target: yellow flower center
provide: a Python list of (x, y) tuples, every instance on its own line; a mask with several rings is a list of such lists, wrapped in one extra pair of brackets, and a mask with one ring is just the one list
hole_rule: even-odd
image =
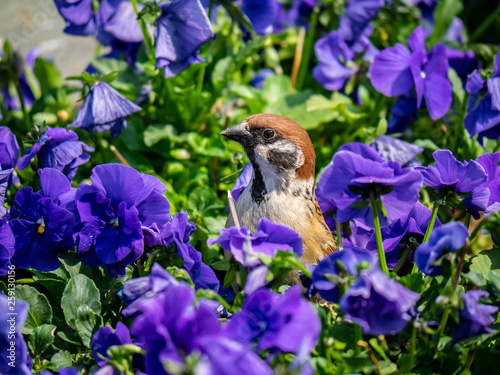
[(39, 224), (39, 226), (37, 230), (37, 231), (39, 234), (43, 234), (45, 230), (45, 223), (43, 218), (41, 218), (37, 220), (37, 224)]

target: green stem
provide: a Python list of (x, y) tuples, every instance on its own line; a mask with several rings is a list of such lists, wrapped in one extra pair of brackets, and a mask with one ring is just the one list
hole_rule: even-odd
[[(429, 238), (434, 227), (440, 205), (436, 200), (434, 203), (433, 209), (430, 220), (423, 239), (422, 243), (428, 242)], [(418, 272), (418, 268), (415, 262), (411, 273), (413, 274)]]
[[(469, 246), (464, 246), (461, 252), (453, 282), (453, 290), (455, 291), (457, 287), (463, 267), (465, 260), (465, 256), (467, 252), (467, 247)], [(464, 223), (467, 228), (469, 228), (469, 226), (471, 218), (471, 214), (467, 212), (465, 219), (465, 223)]]
[(299, 70), (295, 87), (296, 91), (301, 91), (304, 83), (305, 77), (309, 69), (309, 65), (311, 54), (312, 54), (315, 31), (319, 13), (319, 11), (322, 1), (318, 1), (313, 10), (310, 21), (309, 29), (307, 33), (302, 54), (301, 64)]
[(8, 73), (10, 77), (10, 78), (13, 82), (18, 96), (21, 108), (23, 114), (23, 118), (26, 126), (26, 130), (28, 133), (31, 129), (31, 120), (27, 111), (22, 93), (19, 82), (19, 78), (17, 76), (14, 72), (11, 66), (7, 66)]
[(474, 359), (474, 357), (477, 345), (476, 347), (475, 343), (469, 350), (466, 361), (465, 365), (465, 369), (470, 371), (470, 368)]
[(362, 334), (362, 327), (359, 325), (358, 324), (354, 324), (354, 330), (355, 348), (355, 353), (357, 357), (361, 352), (361, 346), (357, 343), (363, 339)]
[(150, 272), (151, 266), (153, 265), (154, 261), (159, 253), (160, 251), (161, 250), (156, 250), (154, 251), (153, 251), (147, 260), (145, 265), (144, 270), (146, 272)]
[(336, 213), (334, 218), (336, 223), (336, 228), (337, 246), (338, 250), (343, 250), (341, 228), (340, 224), (338, 220), (338, 215), (337, 217)]
[(405, 249), (403, 254), (397, 264), (393, 271), (397, 273), (401, 267), (405, 262), (406, 259), (413, 249), (413, 247), (412, 245), (408, 245)]
[(312, 273), (301, 263), (298, 260), (291, 258), (287, 260), (289, 261), (289, 262), (303, 272), (305, 276), (307, 276), (310, 280), (312, 277)]
[(408, 371), (410, 373), (412, 369), (414, 363), (416, 344), (416, 336), (417, 330), (415, 324), (413, 324), (413, 326), (411, 336), (410, 358), (409, 360)]
[(379, 260), (380, 268), (385, 274), (389, 273), (386, 261), (385, 252), (383, 246), (382, 236), (381, 231), (380, 222), (377, 209), (377, 206), (374, 198), (372, 198), (370, 203), (373, 219), (375, 231)]
[(4, 105), (2, 97), (0, 95), (0, 112), (2, 116), (3, 119), (6, 119), (7, 113), (7, 112)]
[(201, 63), (201, 68), (199, 72), (197, 87), (197, 91), (201, 94), (202, 93), (204, 80), (205, 74), (205, 69), (207, 64), (203, 63), (202, 65)]
[(437, 349), (438, 344), (443, 333), (448, 319), (451, 312), (451, 310), (450, 308), (446, 308), (443, 314), (438, 330), (434, 339), (434, 342)]
[(234, 311), (232, 309), (232, 308), (222, 296), (219, 296), (217, 300), (219, 302), (230, 312)]
[[(147, 26), (144, 20), (142, 19), (138, 19), (139, 24), (142, 32), (148, 55), (151, 59), (153, 59), (155, 55), (154, 45), (150, 35), (148, 31)], [(133, 7), (137, 17), (139, 16), (139, 11), (137, 5), (137, 0), (131, 0)]]

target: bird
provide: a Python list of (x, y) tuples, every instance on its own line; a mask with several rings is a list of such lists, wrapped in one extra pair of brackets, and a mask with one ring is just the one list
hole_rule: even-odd
[[(240, 124), (234, 125), (222, 131), (222, 135), (241, 144), (253, 168), (251, 180), (235, 203), (236, 212), (240, 225), (248, 228), (251, 233), (255, 233), (260, 219), (265, 217), (272, 222), (288, 226), (296, 231), (302, 237), (304, 250), (301, 260), (303, 264), (313, 264), (318, 262), (326, 255), (336, 251), (336, 245), (331, 232), (326, 224), (315, 194), (315, 167), (316, 155), (308, 133), (296, 122), (289, 118), (273, 114), (264, 113), (250, 116)], [(226, 228), (236, 225), (230, 214), (226, 223)]]

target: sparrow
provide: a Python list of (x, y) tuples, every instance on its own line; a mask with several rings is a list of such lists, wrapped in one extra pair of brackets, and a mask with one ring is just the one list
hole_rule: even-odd
[[(285, 225), (297, 231), (303, 241), (304, 251), (300, 262), (312, 264), (321, 260), (323, 256), (337, 250), (331, 233), (326, 224), (315, 195), (315, 152), (308, 134), (298, 123), (286, 117), (270, 114), (257, 114), (249, 117), (242, 123), (228, 128), (221, 132), (222, 135), (241, 144), (253, 167), (252, 179), (235, 203), (236, 213), (241, 226), (246, 226), (251, 233), (255, 233), (259, 220), (264, 217), (275, 223)], [(234, 226), (233, 218), (230, 214), (226, 223), (226, 227)]]

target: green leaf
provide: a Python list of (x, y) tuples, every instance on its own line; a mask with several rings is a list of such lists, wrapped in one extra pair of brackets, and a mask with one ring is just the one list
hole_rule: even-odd
[(376, 129), (376, 135), (377, 137), (381, 136), (385, 134), (387, 130), (387, 121), (385, 118), (381, 118), (379, 121), (379, 122)]
[(35, 328), (28, 338), (28, 346), (35, 357), (37, 357), (44, 353), (47, 348), (53, 343), (54, 339), (54, 332), (57, 326), (50, 324), (44, 324)]
[(370, 203), (367, 201), (363, 200), (359, 200), (350, 205), (350, 208), (355, 209), (365, 209), (365, 208), (369, 207)]
[(424, 279), (424, 275), (420, 273), (415, 273), (417, 274), (412, 274), (406, 275), (401, 278), (402, 283), (409, 289), (420, 294), (423, 292), (425, 283)]
[(16, 297), (28, 302), (30, 307), (25, 325), (21, 329), (22, 334), (31, 334), (35, 328), (47, 323), (51, 323), (52, 319), (52, 309), (46, 296), (37, 291), (35, 288), (27, 285), (18, 285), (16, 288)]
[(438, 43), (443, 41), (450, 26), (454, 18), (461, 12), (463, 8), (463, 3), (459, 0), (443, 0), (438, 3), (436, 9), (434, 13), (434, 25), (433, 30), (429, 38), (428, 37), (428, 42), (431, 46)]
[(483, 288), (487, 283), (485, 277), (480, 273), (473, 271), (469, 271), (471, 272), (465, 273), (463, 275), (464, 277), (469, 280), (477, 286), (481, 288)]
[(51, 362), (55, 364), (57, 368), (63, 368), (72, 367), (73, 363), (72, 362), (72, 357), (70, 352), (61, 350), (52, 356), (51, 361)]
[(100, 78), (100, 81), (104, 82), (109, 83), (113, 81), (118, 77), (119, 73), (119, 71), (114, 71)]
[(500, 270), (492, 270), (494, 271), (490, 271), (488, 275), (488, 279), (490, 280), (491, 285), (493, 294), (499, 299), (500, 299)]
[(224, 84), (230, 77), (235, 68), (234, 59), (232, 56), (227, 56), (217, 61), (217, 62), (211, 75), (211, 79), (214, 86), (219, 90), (223, 87), (219, 87)]
[(224, 278), (224, 288), (226, 288), (230, 287), (232, 283), (236, 280), (236, 269), (233, 265), (227, 272)]
[(38, 57), (35, 59), (34, 72), (36, 77), (39, 82), (42, 94), (45, 94), (49, 92), (54, 89), (62, 86), (64, 82), (59, 71), (54, 63), (48, 61), (42, 58)]
[(96, 319), (97, 315), (92, 311), (88, 305), (84, 305), (77, 309), (77, 318), (75, 322), (76, 331), (82, 340), (82, 342), (86, 347), (91, 348), (91, 340), (93, 335), (97, 329), (96, 324)]
[(490, 250), (485, 250), (480, 253), (472, 258), (471, 259), (470, 271), (476, 272), (482, 275), (484, 279), (489, 280), (489, 274), (491, 270), (500, 270), (500, 248), (494, 248)]
[(230, 262), (227, 260), (220, 260), (222, 261), (218, 261), (211, 264), (211, 268), (222, 271), (228, 271), (230, 267)]
[(79, 319), (79, 313), (86, 310), (88, 308), (97, 314), (100, 314), (101, 310), (100, 296), (99, 291), (93, 280), (82, 274), (79, 274), (72, 277), (68, 283), (63, 293), (61, 300), (61, 304), (66, 322), (71, 328), (76, 329), (76, 320)]

